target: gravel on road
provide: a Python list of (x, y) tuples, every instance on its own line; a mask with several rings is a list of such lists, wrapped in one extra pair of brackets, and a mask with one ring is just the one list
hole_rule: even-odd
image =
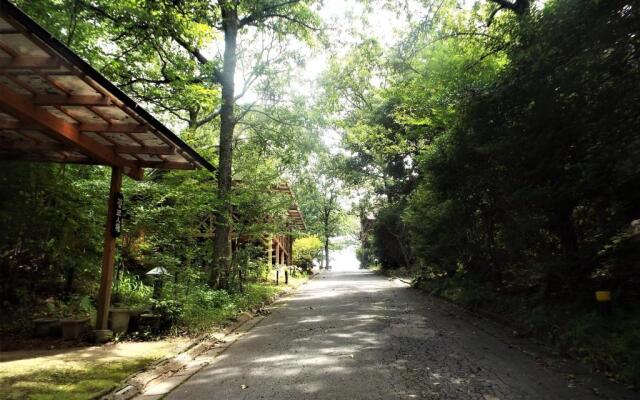
[(494, 332), (496, 327), (484, 328), (482, 321), (454, 306), (423, 294), (403, 283), (363, 271), (323, 272), (278, 308), (217, 358), (215, 362), (201, 370), (167, 396), (171, 400), (216, 399), (473, 399), (487, 400), (526, 399), (633, 399), (632, 394), (623, 388), (610, 389), (594, 388), (592, 380), (553, 368), (544, 358), (522, 350)]

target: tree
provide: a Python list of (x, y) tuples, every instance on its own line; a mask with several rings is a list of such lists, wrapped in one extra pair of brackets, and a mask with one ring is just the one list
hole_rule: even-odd
[[(66, 32), (66, 43), (86, 46), (87, 42), (97, 42), (97, 37), (112, 36), (116, 50), (114, 55), (96, 56), (100, 49), (86, 47), (84, 52), (100, 60), (104, 71), (110, 76), (114, 76), (142, 99), (188, 122), (190, 128), (196, 129), (219, 118), (217, 185), (220, 204), (216, 212), (216, 236), (214, 244), (215, 264), (210, 277), (210, 285), (224, 287), (230, 258), (231, 195), (234, 133), (236, 125), (251, 107), (247, 107), (240, 113), (236, 113), (236, 101), (248, 91), (247, 87), (238, 94), (235, 86), (239, 41), (242, 34), (261, 32), (274, 32), (273, 42), (284, 41), (291, 37), (305, 41), (311, 40), (310, 32), (319, 30), (319, 21), (311, 10), (312, 0), (271, 0), (249, 1), (222, 0), (215, 2), (192, 0), (168, 2), (115, 2), (103, 0), (91, 1), (64, 1), (63, 8), (73, 9), (70, 30), (46, 14), (50, 26), (55, 26), (57, 31)], [(216, 31), (222, 35), (223, 50), (221, 59), (207, 57), (204, 49), (216, 36)], [(37, 15), (43, 15), (43, 10), (56, 7), (44, 6), (52, 0), (41, 0), (37, 2), (24, 2), (24, 6)], [(260, 58), (246, 84), (254, 82), (267, 68)], [(139, 68), (141, 59), (152, 66), (146, 71)], [(99, 22), (95, 35), (89, 30), (93, 21)], [(220, 87), (219, 100), (215, 100), (216, 87)], [(171, 99), (177, 92), (180, 96), (178, 101)], [(82, 22), (81, 16), (87, 16), (89, 21)]]
[(531, 0), (516, 0), (512, 1), (508, 0), (489, 0), (490, 2), (494, 3), (498, 6), (492, 10), (489, 17), (487, 24), (490, 25), (493, 19), (498, 12), (504, 9), (510, 10), (519, 15), (521, 15), (528, 11), (530, 7)]
[(340, 157), (329, 154), (326, 148), (318, 153), (313, 164), (302, 173), (294, 187), (296, 196), (300, 203), (309, 231), (319, 237), (322, 241), (324, 253), (323, 259), (325, 267), (329, 268), (330, 252), (332, 244), (332, 239), (344, 233), (347, 227), (347, 214), (342, 204), (348, 191), (341, 178)]

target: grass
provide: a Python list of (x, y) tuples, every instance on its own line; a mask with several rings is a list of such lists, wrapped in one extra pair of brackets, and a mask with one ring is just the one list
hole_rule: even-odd
[[(3, 357), (9, 361), (0, 362), (0, 400), (16, 400), (20, 399), (43, 400), (64, 400), (89, 399), (102, 391), (116, 386), (129, 375), (143, 368), (157, 359), (175, 354), (180, 346), (189, 340), (184, 338), (151, 342), (127, 342), (99, 347), (59, 350), (31, 351), (4, 353)], [(289, 277), (289, 286), (274, 284), (275, 275), (269, 282), (247, 284), (244, 293), (230, 295), (224, 298), (224, 303), (214, 307), (196, 318), (199, 328), (193, 331), (200, 331), (224, 324), (240, 313), (257, 307), (268, 302), (287, 288), (297, 287), (306, 281), (307, 277)]]
[(115, 386), (129, 375), (154, 361), (167, 355), (175, 354), (186, 340), (175, 340), (143, 343), (122, 343), (102, 347), (78, 348), (59, 351), (27, 351), (6, 353), (6, 357), (13, 357), (17, 359), (0, 363), (0, 400), (30, 399), (35, 400), (63, 400), (88, 399), (105, 390)]
[(153, 360), (151, 357), (116, 363), (99, 363), (91, 365), (73, 366), (64, 366), (20, 374), (12, 373), (11, 377), (0, 380), (0, 385), (9, 390), (0, 392), (0, 399), (14, 400), (23, 399), (44, 400), (71, 399), (87, 399), (103, 390), (110, 388), (133, 372), (141, 368)]

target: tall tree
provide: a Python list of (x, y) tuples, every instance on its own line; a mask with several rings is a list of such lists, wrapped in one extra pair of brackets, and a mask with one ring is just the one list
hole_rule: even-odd
[[(248, 90), (248, 85), (273, 72), (268, 64), (272, 60), (256, 57), (241, 91), (236, 90), (239, 47), (243, 35), (251, 39), (262, 33), (272, 33), (271, 43), (287, 43), (288, 39), (311, 42), (311, 32), (319, 30), (320, 22), (311, 8), (315, 0), (220, 0), (213, 2), (198, 0), (159, 1), (145, 0), (140, 2), (99, 0), (63, 0), (61, 4), (52, 0), (18, 1), (29, 12), (96, 64), (106, 74), (117, 81), (131, 93), (162, 111), (168, 112), (194, 129), (219, 121), (217, 188), (220, 203), (216, 215), (216, 236), (214, 244), (215, 267), (211, 269), (210, 284), (224, 288), (230, 257), (231, 193), (234, 131), (240, 119), (251, 109), (251, 104), (238, 112), (236, 103)], [(222, 57), (209, 55), (218, 38), (223, 45)], [(110, 46), (100, 45), (106, 38)]]
[(320, 238), (323, 244), (324, 259), (325, 267), (330, 267), (330, 250), (333, 244), (333, 239), (345, 233), (347, 229), (347, 214), (343, 204), (349, 189), (344, 184), (342, 177), (343, 170), (342, 159), (338, 156), (329, 154), (328, 150), (324, 148), (319, 151), (312, 165), (305, 171), (294, 188), (301, 205), (309, 230)]
[[(293, 35), (304, 39), (310, 30), (317, 29), (317, 21), (309, 7), (312, 1), (294, 0), (272, 0), (254, 1), (220, 0), (216, 5), (217, 11), (212, 14), (217, 18), (212, 21), (224, 34), (224, 50), (221, 70), (214, 70), (214, 75), (221, 87), (221, 105), (218, 112), (220, 116), (218, 169), (218, 196), (222, 203), (216, 213), (214, 252), (216, 259), (211, 272), (210, 283), (214, 286), (225, 287), (231, 254), (230, 233), (232, 214), (232, 205), (230, 199), (232, 180), (233, 148), (234, 131), (239, 118), (235, 113), (236, 91), (235, 85), (239, 34), (250, 27), (260, 30), (270, 29), (284, 35)], [(209, 63), (199, 48), (187, 45), (194, 57), (204, 63)]]

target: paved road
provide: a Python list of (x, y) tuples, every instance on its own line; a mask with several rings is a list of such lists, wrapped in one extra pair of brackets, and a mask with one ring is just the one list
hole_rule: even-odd
[(508, 399), (599, 399), (589, 385), (577, 384), (574, 378), (550, 368), (542, 359), (525, 353), (484, 327), (481, 322), (451, 306), (424, 295), (399, 283), (364, 271), (324, 273), (312, 281), (221, 355), (216, 362), (202, 370), (172, 392), (167, 398), (173, 400), (206, 399), (457, 399), (503, 400)]

